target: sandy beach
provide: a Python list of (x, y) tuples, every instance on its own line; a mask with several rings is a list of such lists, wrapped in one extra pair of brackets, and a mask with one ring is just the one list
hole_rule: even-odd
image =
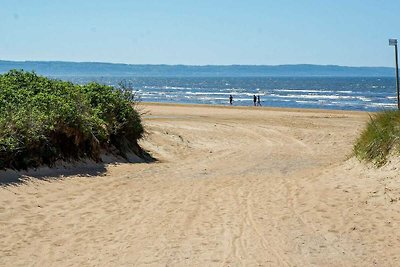
[[(158, 161), (151, 163), (96, 165), (81, 169), (84, 175), (77, 175), (80, 169), (70, 169), (61, 177), (56, 177), (56, 171), (48, 170), (46, 180), (33, 178), (24, 183), (0, 187), (0, 266), (312, 266), (396, 266), (400, 256), (400, 185), (399, 162), (392, 162), (379, 170), (360, 162), (352, 156), (352, 145), (369, 117), (367, 113), (359, 112), (189, 105), (155, 104), (141, 103), (147, 134), (141, 145)], [(4, 172), (0, 172), (0, 181), (8, 179)], [(43, 179), (40, 172), (33, 175)]]

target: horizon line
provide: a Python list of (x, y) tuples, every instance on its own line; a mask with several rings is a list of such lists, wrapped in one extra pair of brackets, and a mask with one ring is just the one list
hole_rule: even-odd
[(383, 66), (354, 66), (331, 64), (322, 64), (304, 63), (282, 64), (270, 64), (272, 65), (264, 64), (176, 64), (154, 63), (127, 63), (117, 62), (95, 61), (79, 61), (57, 60), (8, 60), (0, 59), (0, 62), (16, 62), (20, 63), (35, 62), (52, 63), (56, 62), (61, 63), (74, 63), (83, 64), (87, 63), (92, 64), (103, 64), (126, 65), (134, 65), (139, 66), (137, 65), (156, 66), (179, 66), (198, 67), (221, 66), (219, 67), (240, 66), (257, 66), (261, 67), (266, 66), (270, 67), (291, 66), (311, 66), (334, 67), (359, 68), (388, 68), (395, 69), (395, 67)]

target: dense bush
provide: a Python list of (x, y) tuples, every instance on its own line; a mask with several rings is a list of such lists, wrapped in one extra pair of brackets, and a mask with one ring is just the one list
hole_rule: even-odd
[(399, 153), (400, 143), (400, 111), (384, 111), (372, 116), (365, 130), (364, 130), (354, 146), (355, 155), (359, 158), (373, 163), (378, 166), (384, 165), (387, 161), (388, 156), (392, 151)]
[(0, 169), (9, 168), (19, 169), (38, 166), (44, 164), (51, 165), (58, 160), (72, 160), (87, 157), (100, 161), (100, 154), (102, 149), (115, 151), (125, 156), (128, 151), (141, 152), (136, 140), (142, 137), (143, 129), (140, 116), (134, 107), (134, 98), (131, 91), (95, 83), (84, 85), (76, 85), (69, 82), (54, 80), (39, 76), (34, 73), (13, 70), (0, 76)]

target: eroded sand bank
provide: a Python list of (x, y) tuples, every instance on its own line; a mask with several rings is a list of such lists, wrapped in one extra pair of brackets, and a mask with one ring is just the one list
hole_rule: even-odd
[(128, 164), (110, 165), (102, 175), (84, 177), (70, 176), (48, 182), (35, 179), (25, 184), (0, 188), (0, 266), (63, 266), (67, 265), (86, 266), (274, 266), (285, 265), (289, 266), (396, 265), (400, 251), (400, 200), (400, 177), (397, 165), (393, 162), (379, 171), (361, 164), (351, 156), (352, 144), (368, 118), (368, 114), (355, 112), (197, 106), (142, 104), (148, 135), (141, 145), (160, 161), (148, 164)]

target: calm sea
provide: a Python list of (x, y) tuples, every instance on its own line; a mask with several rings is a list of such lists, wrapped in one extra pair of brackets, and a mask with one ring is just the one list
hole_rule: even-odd
[(229, 105), (229, 95), (233, 95), (234, 105), (243, 106), (253, 105), (253, 95), (260, 95), (263, 106), (280, 107), (332, 109), (374, 111), (392, 109), (397, 107), (396, 87), (394, 78), (384, 77), (291, 77), (236, 77), (220, 78), (214, 77), (210, 78), (198, 77), (193, 78), (189, 77), (179, 78), (143, 77), (139, 78), (123, 77), (56, 77), (76, 83), (84, 84), (90, 81), (95, 81), (109, 85), (116, 85), (122, 81), (129, 83), (141, 101), (152, 102), (208, 104)]

